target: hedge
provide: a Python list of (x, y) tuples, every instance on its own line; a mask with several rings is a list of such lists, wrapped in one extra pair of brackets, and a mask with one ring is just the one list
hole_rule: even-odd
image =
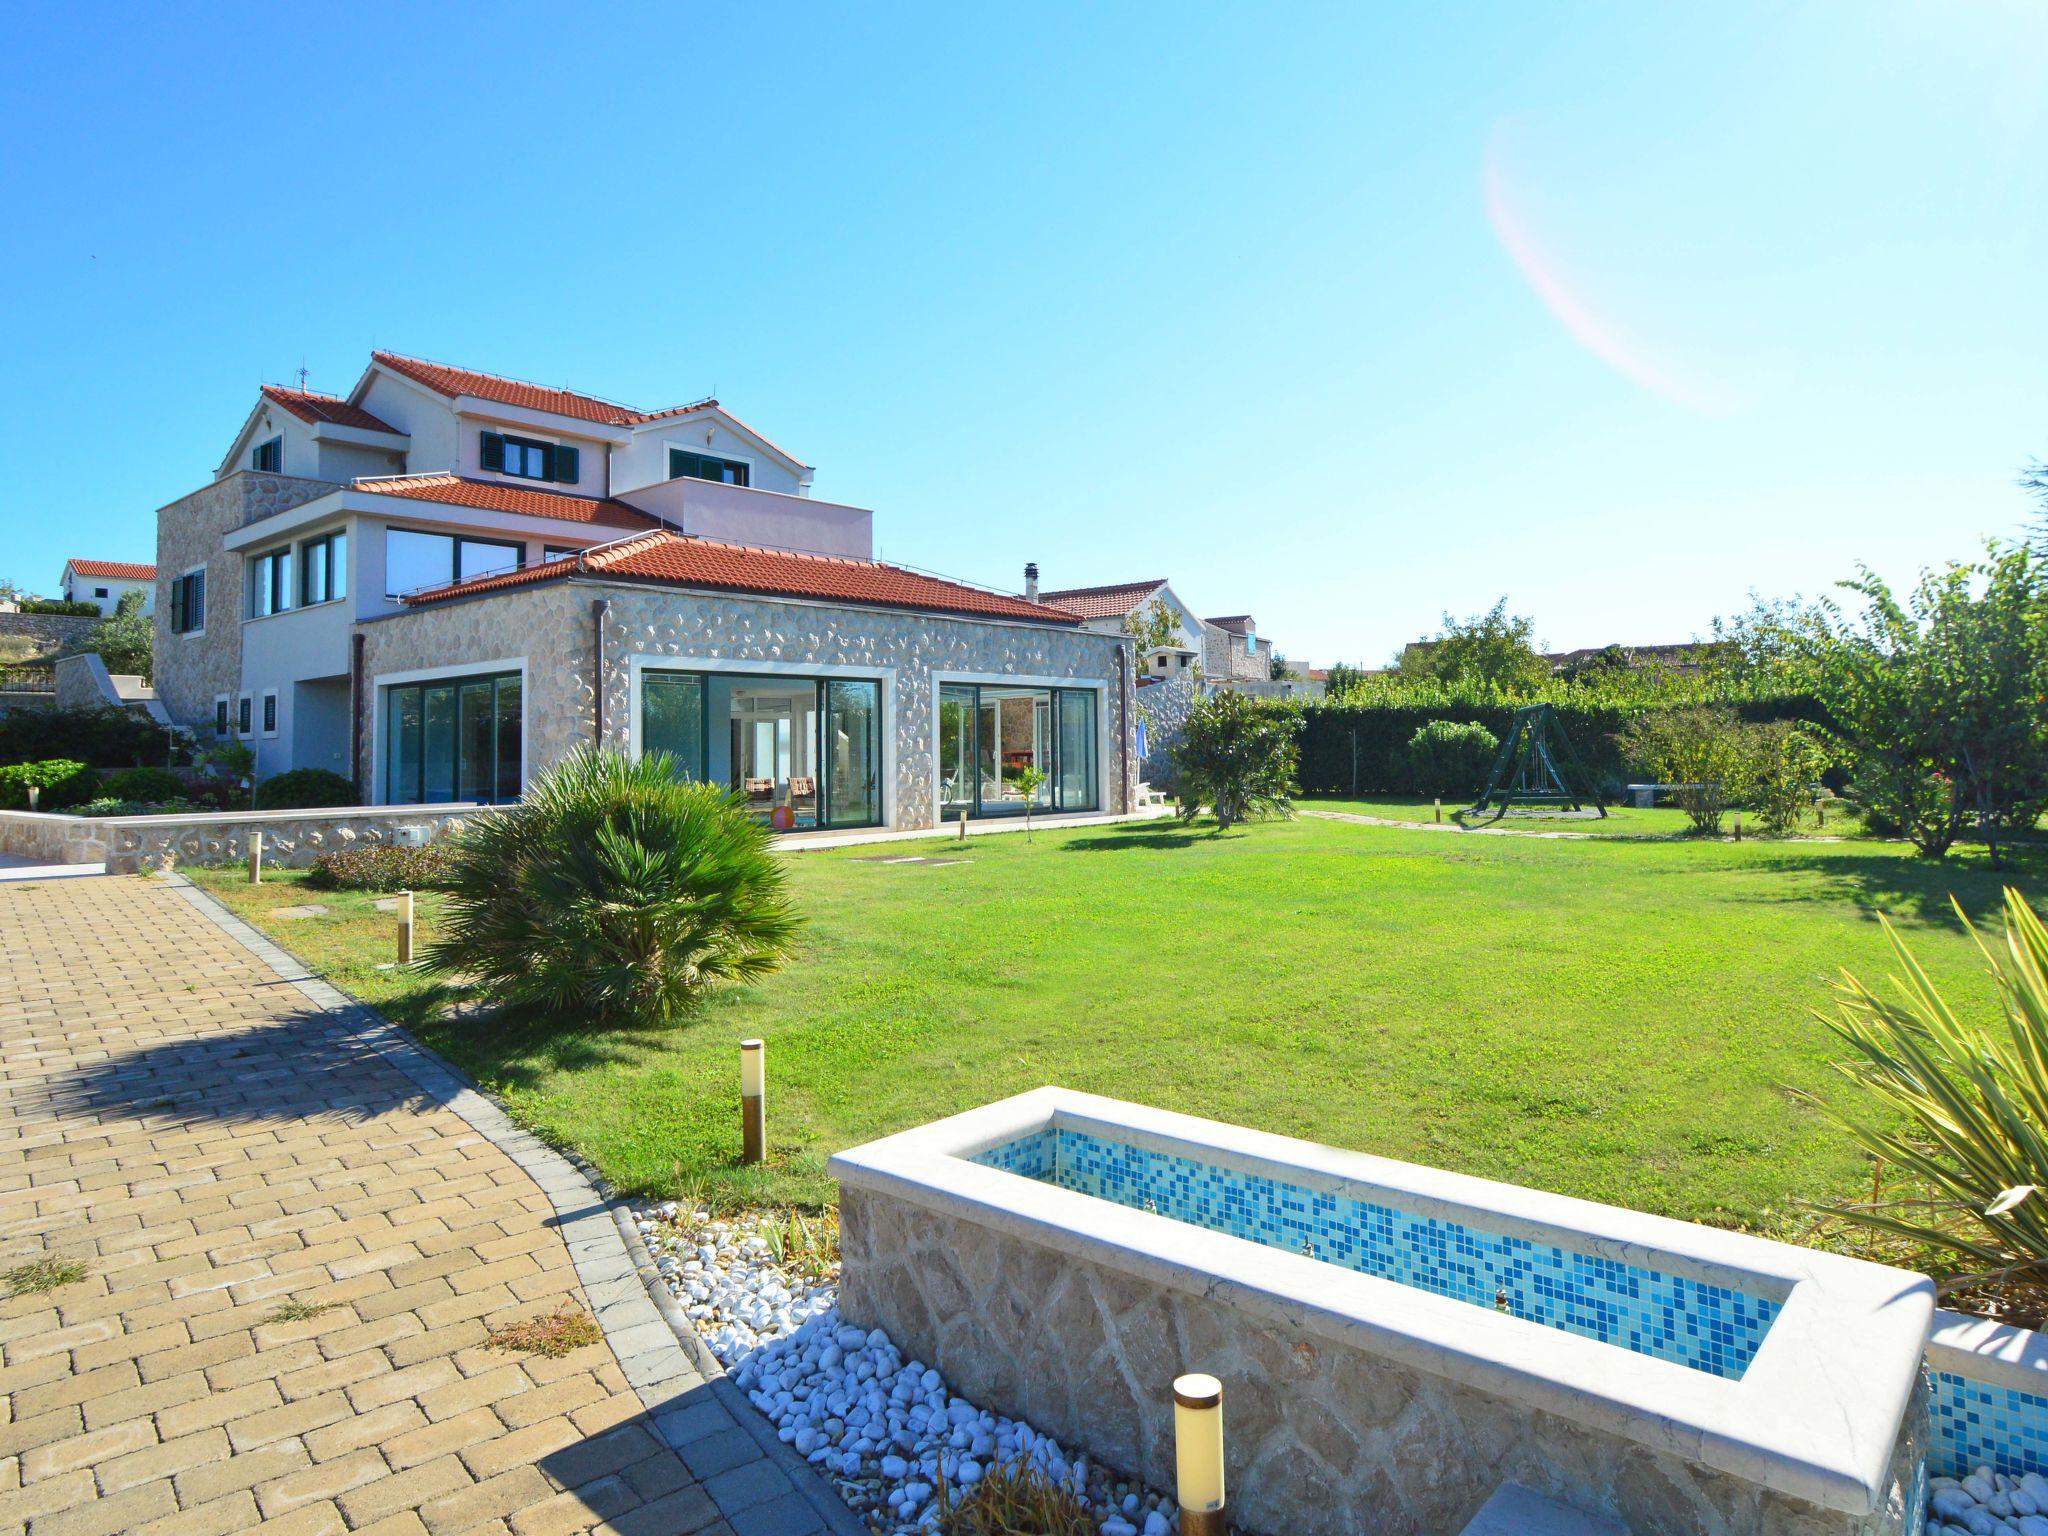
[[(1477, 723), (1505, 742), (1518, 706), (1512, 702), (1464, 702), (1398, 703), (1361, 699), (1354, 694), (1341, 703), (1312, 704), (1302, 710), (1298, 780), (1306, 795), (1421, 795), (1408, 746), (1418, 729), (1438, 719)], [(1611, 789), (1629, 781), (1632, 771), (1615, 744), (1615, 737), (1629, 721), (1659, 705), (1567, 702), (1554, 704), (1560, 722), (1596, 787), (1606, 781)], [(1741, 718), (1756, 721), (1795, 719), (1828, 726), (1828, 717), (1817, 701), (1807, 696), (1750, 697), (1727, 703)]]
[[(73, 758), (103, 769), (164, 765), (170, 741), (165, 730), (140, 712), (112, 706), (88, 709), (28, 708), (9, 710), (0, 715), (0, 765), (58, 758)], [(188, 746), (181, 734), (177, 742), (177, 761), (190, 761)]]

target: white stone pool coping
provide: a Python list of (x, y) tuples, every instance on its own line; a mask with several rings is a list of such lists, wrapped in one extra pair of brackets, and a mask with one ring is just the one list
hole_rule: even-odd
[(1937, 1311), (1927, 1350), (1928, 1364), (1936, 1371), (1951, 1373), (1980, 1383), (2019, 1390), (2038, 1397), (2048, 1398), (2048, 1335), (2025, 1328), (1942, 1309)]
[[(907, 1200), (1166, 1287), (1195, 1292), (1488, 1393), (1512, 1399), (1831, 1509), (1862, 1515), (1878, 1509), (1934, 1318), (1934, 1287), (1927, 1277), (1855, 1259), (1047, 1086), (834, 1155), (828, 1170), (845, 1185)], [(1384, 1204), (1767, 1297), (1782, 1306), (1743, 1377), (1733, 1381), (1464, 1302), (966, 1161), (978, 1153), (1047, 1127), (1073, 1129), (1294, 1182), (1322, 1192)]]

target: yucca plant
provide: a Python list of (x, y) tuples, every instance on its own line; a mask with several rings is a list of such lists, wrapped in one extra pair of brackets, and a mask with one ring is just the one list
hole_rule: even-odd
[(1838, 1015), (1825, 1021), (1857, 1055), (1836, 1067), (1907, 1123), (1904, 1130), (1883, 1129), (1807, 1095), (1880, 1160), (1919, 1186), (1913, 1198), (1830, 1207), (1849, 1221), (1953, 1255), (1963, 1270), (1943, 1281), (1943, 1291), (1991, 1284), (2048, 1282), (2048, 1016), (2048, 929), (2016, 890), (2006, 889), (2004, 943), (1996, 947), (1971, 928), (1998, 988), (2003, 1020), (1976, 1022), (1958, 1018), (1888, 921), (1885, 925), (1903, 974), (1890, 978), (1893, 996), (1880, 996), (1848, 973), (1838, 985)]
[(666, 753), (633, 760), (613, 751), (581, 749), (534, 780), (521, 802), (469, 823), (453, 845), (440, 938), (424, 955), (429, 968), (469, 976), (506, 1002), (602, 1023), (659, 1023), (677, 1018), (712, 984), (755, 980), (778, 969), (791, 952), (799, 921), (786, 894), (784, 871), (738, 794), (680, 779)]

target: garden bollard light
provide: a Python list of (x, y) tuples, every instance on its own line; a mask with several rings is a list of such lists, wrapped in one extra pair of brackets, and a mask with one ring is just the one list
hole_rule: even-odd
[(1213, 1376), (1198, 1373), (1183, 1375), (1174, 1380), (1177, 1492), (1181, 1536), (1226, 1536), (1223, 1430), (1220, 1382)]
[(261, 875), (263, 852), (263, 835), (259, 829), (250, 833), (248, 864), (248, 882), (253, 885), (261, 883)]
[(397, 962), (401, 965), (409, 965), (413, 958), (414, 934), (414, 893), (408, 889), (399, 893), (397, 945)]
[(39, 802), (40, 786), (31, 784), (26, 789), (28, 808), (31, 812), (37, 811)]
[(743, 1127), (743, 1164), (761, 1163), (765, 1156), (765, 1116), (764, 1097), (765, 1073), (763, 1040), (756, 1038), (740, 1042)]
[(1443, 819), (1441, 798), (1434, 799), (1434, 813), (1436, 823), (1441, 824)]
[(962, 810), (959, 817), (959, 840), (964, 843), (967, 833), (968, 812)]
[(1738, 842), (1742, 841), (1742, 816), (1739, 810), (1733, 813), (1733, 829), (1734, 841)]

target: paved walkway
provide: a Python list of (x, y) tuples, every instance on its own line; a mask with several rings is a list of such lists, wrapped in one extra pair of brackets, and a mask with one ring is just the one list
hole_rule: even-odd
[[(532, 1140), (393, 1029), (303, 974), (188, 888), (130, 876), (0, 886), (0, 1272), (45, 1254), (83, 1262), (85, 1278), (52, 1291), (0, 1300), (0, 1530), (48, 1536), (373, 1532), (378, 1536), (583, 1532), (793, 1536), (839, 1528), (822, 1487), (730, 1411), (731, 1386), (712, 1390), (649, 1297), (613, 1215), (573, 1166)], [(492, 1330), (567, 1305), (595, 1311), (606, 1338), (553, 1360), (487, 1345)], [(320, 1309), (295, 1320), (271, 1320), (285, 1302)]]

